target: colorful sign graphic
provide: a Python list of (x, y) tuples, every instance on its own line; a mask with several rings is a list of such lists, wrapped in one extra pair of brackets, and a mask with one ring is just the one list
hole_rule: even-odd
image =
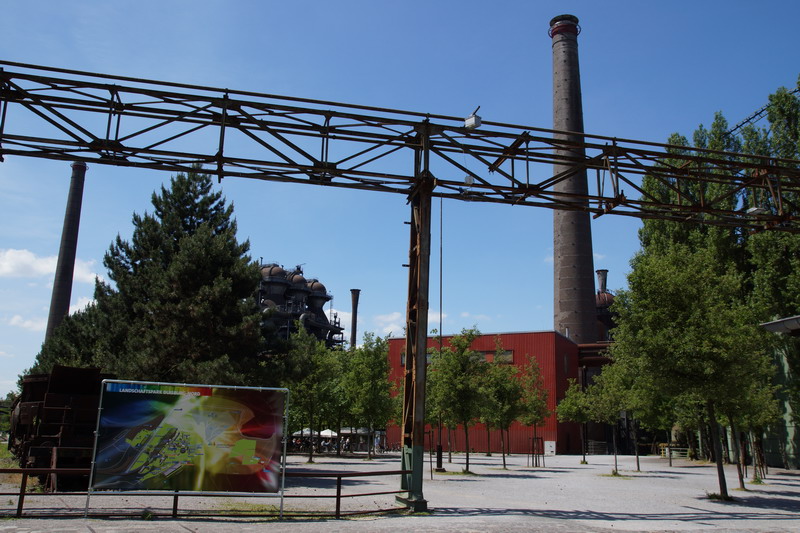
[(285, 396), (286, 390), (193, 386), (169, 384), (109, 381), (104, 383), (93, 473), (92, 490), (150, 490), (223, 492), (279, 492)]

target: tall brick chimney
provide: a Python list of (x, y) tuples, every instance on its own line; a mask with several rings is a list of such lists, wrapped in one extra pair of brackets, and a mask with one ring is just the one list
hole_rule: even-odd
[[(567, 210), (554, 210), (554, 329), (578, 343), (589, 343), (597, 340), (594, 284), (594, 272), (590, 214), (586, 212)], [(582, 134), (584, 132), (577, 37), (580, 32), (577, 16), (561, 14), (550, 21), (549, 35), (552, 39), (553, 69), (553, 129), (569, 133), (557, 134), (554, 138), (578, 142), (583, 142)], [(587, 196), (588, 190), (586, 171), (581, 171), (562, 180), (553, 188), (557, 192)], [(557, 150), (558, 154), (581, 159), (585, 157), (585, 150), (571, 147)], [(556, 164), (553, 169), (554, 175), (570, 170), (570, 166)], [(583, 199), (571, 199), (577, 203), (585, 203)]]

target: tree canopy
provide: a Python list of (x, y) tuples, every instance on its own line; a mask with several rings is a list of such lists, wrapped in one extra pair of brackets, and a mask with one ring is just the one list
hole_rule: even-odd
[[(763, 427), (776, 419), (775, 388), (771, 380), (774, 372), (768, 353), (772, 340), (758, 327), (758, 323), (800, 313), (800, 279), (797, 275), (800, 258), (800, 236), (775, 232), (750, 233), (703, 223), (685, 224), (660, 220), (644, 220), (640, 235), (641, 249), (632, 260), (627, 290), (618, 293), (612, 310), (618, 315), (610, 353), (614, 364), (603, 372), (601, 381), (626, 383), (627, 393), (619, 400), (622, 407), (635, 410), (650, 427), (668, 426), (680, 419), (691, 425), (701, 418), (711, 432), (719, 472), (721, 496), (727, 497), (717, 430), (721, 421), (747, 428)], [(728, 123), (720, 112), (716, 114), (709, 130), (701, 125), (693, 134), (692, 143), (677, 133), (669, 139), (673, 151), (691, 154), (694, 149), (705, 148), (798, 159), (800, 101), (783, 88), (770, 97), (770, 132), (747, 125), (738, 136), (728, 134)], [(727, 195), (731, 208), (798, 211), (796, 200), (781, 206), (753, 191), (735, 194), (727, 182), (691, 184), (679, 191), (676, 183), (665, 183), (645, 177), (643, 184), (644, 193), (662, 199), (717, 197)]]
[(174, 176), (168, 185), (152, 196), (153, 213), (133, 214), (133, 234), (130, 241), (118, 236), (103, 259), (112, 283), (98, 281), (95, 290), (95, 302), (84, 311), (69, 317), (43, 347), (32, 371), (47, 371), (56, 363), (98, 366), (122, 379), (200, 383), (269, 385), (270, 377), (261, 355), (263, 344), (260, 315), (252, 297), (259, 279), (258, 266), (248, 257), (249, 242), (237, 242), (233, 205), (228, 205), (220, 192), (213, 190), (211, 176), (198, 171)]

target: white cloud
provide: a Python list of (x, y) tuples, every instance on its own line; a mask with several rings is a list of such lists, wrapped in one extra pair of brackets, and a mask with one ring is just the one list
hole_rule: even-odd
[(40, 277), (54, 274), (56, 268), (57, 260), (57, 256), (47, 257), (38, 257), (33, 253), (27, 250), (5, 249), (0, 249), (0, 277)]
[(607, 257), (605, 254), (601, 254), (596, 252), (593, 253), (594, 260), (598, 261), (599, 260), (603, 260)]
[(1, 350), (0, 351), (0, 358), (11, 358), (16, 357), (12, 354), (10, 354)]
[[(28, 250), (6, 249), (0, 249), (0, 277), (17, 278), (30, 278), (54, 276), (57, 263), (57, 256), (40, 257)], [(96, 277), (104, 279), (93, 271), (96, 260), (84, 261), (76, 259), (73, 278), (75, 282), (93, 284)]]
[(395, 312), (390, 314), (378, 315), (373, 318), (373, 322), (377, 324), (380, 330), (380, 335), (388, 335), (399, 336), (404, 334), (404, 325), (403, 314), (399, 312)]
[(552, 254), (547, 256), (543, 259), (543, 262), (549, 264), (553, 264), (554, 262), (554, 257)]
[(73, 277), (74, 282), (77, 282), (90, 284), (94, 284), (96, 278), (101, 281), (105, 281), (103, 276), (93, 271), (96, 263), (96, 260), (84, 261), (77, 259), (76, 260)]
[(32, 331), (44, 331), (46, 328), (47, 319), (25, 319), (19, 315), (14, 315), (8, 322), (9, 325)]
[(442, 313), (436, 310), (429, 310), (428, 315), (428, 320), (429, 326), (434, 326), (438, 328), (438, 324), (440, 319), (440, 314), (442, 321), (446, 320), (448, 316), (447, 313)]
[(480, 321), (490, 321), (493, 319), (489, 316), (484, 314), (474, 314), (467, 312), (463, 312), (459, 315), (463, 318), (472, 320), (476, 323)]

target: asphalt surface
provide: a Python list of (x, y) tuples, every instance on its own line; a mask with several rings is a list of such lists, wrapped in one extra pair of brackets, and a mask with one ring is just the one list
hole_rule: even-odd
[[(64, 532), (69, 533), (164, 532), (339, 532), (383, 531), (426, 532), (501, 532), (718, 531), (800, 532), (800, 472), (771, 469), (763, 485), (747, 483), (745, 491), (739, 490), (735, 467), (726, 467), (726, 477), (733, 502), (724, 502), (707, 497), (720, 491), (714, 466), (675, 459), (673, 467), (660, 457), (643, 457), (638, 472), (633, 457), (619, 457), (619, 476), (610, 476), (614, 463), (614, 456), (587, 456), (589, 465), (581, 465), (579, 456), (546, 457), (544, 466), (530, 467), (525, 456), (511, 456), (504, 470), (501, 456), (470, 455), (470, 474), (462, 473), (465, 457), (460, 454), (444, 465), (448, 472), (430, 474), (427, 463), (423, 490), (430, 511), (412, 515), (405, 513), (364, 515), (343, 519), (285, 518), (281, 521), (256, 517), (240, 518), (144, 518), (171, 511), (172, 499), (160, 497), (92, 496), (90, 512), (121, 508), (141, 516), (133, 519), (81, 518), (87, 498), (64, 496), (27, 496), (24, 509), (26, 513), (73, 512), (77, 518), (8, 518), (0, 521), (0, 533)], [(382, 455), (376, 459), (323, 457), (308, 465), (305, 457), (291, 456), (286, 469), (294, 471), (372, 471), (400, 469), (398, 455)], [(202, 509), (220, 511), (280, 506), (276, 498), (180, 498), (180, 513)], [(396, 490), (400, 484), (397, 476), (381, 476), (344, 480), (342, 494), (350, 494)], [(286, 495), (316, 496), (336, 493), (333, 480), (296, 479), (287, 484)], [(343, 511), (396, 507), (393, 495), (378, 495), (343, 499)], [(284, 512), (316, 510), (331, 512), (335, 506), (331, 499), (285, 498)], [(16, 507), (16, 497), (3, 495), (0, 510), (7, 514)]]

